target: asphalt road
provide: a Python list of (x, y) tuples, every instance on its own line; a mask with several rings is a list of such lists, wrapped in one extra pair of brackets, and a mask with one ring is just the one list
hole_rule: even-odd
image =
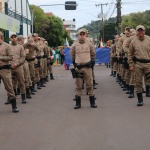
[(72, 100), (74, 96), (74, 87), (75, 89), (74, 81), (71, 76), (70, 71), (65, 71), (63, 66), (54, 67), (55, 80), (47, 83), (45, 88), (43, 88), (37, 92), (35, 96), (26, 104), (22, 104), (19, 95), (17, 101), (20, 112), (17, 114), (12, 113), (10, 105), (6, 106), (4, 103), (7, 97), (2, 84), (0, 88), (0, 96), (1, 94), (0, 103), (0, 150), (150, 150), (150, 98), (146, 98), (144, 94), (144, 106), (140, 108), (136, 106), (137, 101), (136, 98), (132, 99), (128, 99), (126, 94), (122, 90), (119, 85), (115, 82), (115, 78), (109, 76), (111, 70), (103, 66), (96, 66), (95, 69), (96, 81), (99, 83), (95, 92), (97, 98), (96, 102), (99, 108), (95, 109), (90, 108), (89, 100), (86, 94), (85, 90), (83, 90), (82, 103), (82, 108), (78, 110), (73, 109), (75, 102)]

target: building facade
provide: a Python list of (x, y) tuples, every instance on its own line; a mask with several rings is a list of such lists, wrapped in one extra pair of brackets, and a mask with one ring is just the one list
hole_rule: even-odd
[(77, 32), (76, 29), (76, 24), (75, 19), (71, 20), (63, 20), (63, 23), (64, 27), (68, 32), (72, 40), (76, 40), (77, 39), (76, 32)]
[(0, 14), (0, 18), (3, 18), (3, 22), (0, 23), (0, 29), (3, 30), (5, 37), (5, 39), (8, 43), (10, 35), (13, 33), (15, 33), (19, 35), (24, 35), (22, 36), (27, 37), (27, 35), (31, 34), (31, 15), (30, 11), (29, 4), (28, 0), (0, 0), (0, 5), (1, 9)]

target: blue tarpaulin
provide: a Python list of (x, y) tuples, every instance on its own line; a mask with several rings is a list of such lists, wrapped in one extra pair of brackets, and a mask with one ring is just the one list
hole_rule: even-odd
[(96, 51), (96, 59), (95, 60), (96, 64), (103, 63), (110, 63), (110, 48), (104, 47), (102, 48), (97, 48)]
[[(95, 60), (96, 64), (105, 63), (109, 63), (110, 61), (110, 48), (104, 47), (102, 48), (96, 48), (96, 59)], [(66, 49), (63, 49), (63, 53), (65, 54), (65, 63), (68, 64), (72, 64), (72, 60), (70, 54), (70, 50), (72, 49), (68, 48), (64, 48)]]

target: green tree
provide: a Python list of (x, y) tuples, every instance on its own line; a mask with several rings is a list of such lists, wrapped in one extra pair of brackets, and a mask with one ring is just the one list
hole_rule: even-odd
[(35, 32), (37, 32), (38, 33), (40, 37), (44, 37), (48, 42), (50, 45), (51, 46), (59, 46), (64, 44), (66, 40), (66, 36), (67, 37), (70, 44), (72, 43), (72, 41), (67, 31), (64, 29), (62, 20), (58, 17), (54, 15), (50, 16), (47, 16), (42, 9), (34, 5), (30, 5), (30, 10), (32, 11), (34, 8), (34, 20)]

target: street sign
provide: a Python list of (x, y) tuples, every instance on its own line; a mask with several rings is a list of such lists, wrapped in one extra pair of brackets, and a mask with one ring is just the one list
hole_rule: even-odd
[(76, 10), (77, 3), (75, 2), (77, 1), (66, 1), (65, 4), (65, 10)]

